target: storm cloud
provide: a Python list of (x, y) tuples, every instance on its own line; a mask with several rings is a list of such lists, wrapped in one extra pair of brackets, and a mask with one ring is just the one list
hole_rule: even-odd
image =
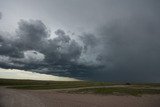
[(154, 20), (149, 18), (144, 20), (145, 19), (138, 18), (137, 20), (134, 16), (130, 19), (126, 19), (113, 23), (108, 26), (106, 25), (100, 28), (99, 34), (102, 41), (103, 41), (101, 45), (104, 49), (100, 55), (102, 64), (105, 64), (105, 68), (104, 71), (106, 71), (108, 75), (108, 76), (103, 77), (106, 78), (111, 79), (110, 76), (116, 80), (119, 81), (123, 79), (124, 81), (131, 80), (138, 81), (142, 81), (146, 80), (145, 77), (148, 81), (155, 80), (153, 81), (158, 81), (157, 79), (160, 74), (160, 69), (159, 65), (160, 61), (160, 41), (159, 43), (160, 37), (160, 21), (158, 20)]
[(0, 11), (0, 20), (2, 17), (2, 13)]
[(66, 34), (63, 30), (59, 29), (55, 31), (55, 35), (57, 36), (51, 39), (50, 37), (50, 33), (46, 26), (39, 20), (30, 20), (28, 21), (24, 20), (20, 20), (20, 22), (18, 22), (18, 27), (16, 30), (15, 35), (12, 36), (12, 38), (6, 38), (5, 35), (7, 34), (1, 34), (0, 39), (0, 52), (1, 64), (0, 66), (6, 68), (12, 68), (23, 69), (32, 70), (38, 72), (43, 72), (42, 70), (46, 69), (48, 70), (44, 73), (50, 73), (54, 74), (54, 72), (61, 72), (66, 71), (61, 75), (69, 74), (66, 72), (71, 72), (72, 71), (68, 71), (75, 65), (78, 65), (78, 59), (80, 58), (83, 47), (79, 45), (79, 43), (75, 40), (70, 38), (70, 36)]
[[(47, 25), (45, 20), (36, 20), (32, 17), (30, 20), (20, 19), (17, 24), (18, 25), (14, 33), (0, 31), (0, 67), (5, 68), (13, 68), (26, 70), (30, 70), (36, 72), (56, 75), (73, 77), (81, 79), (104, 81), (113, 81), (124, 82), (128, 81), (139, 82), (159, 82), (160, 72), (160, 41), (160, 4), (159, 0), (143, 0), (139, 1), (123, 0), (120, 1), (116, 0), (102, 0), (98, 1), (87, 0), (82, 10), (84, 2), (79, 1), (71, 2), (66, 2), (67, 5), (61, 6), (66, 9), (61, 9), (53, 16), (62, 20), (58, 22), (73, 26), (83, 25), (85, 27), (78, 30), (80, 30), (78, 34), (74, 31), (70, 31), (70, 33), (62, 28), (53, 30)], [(63, 3), (55, 0), (55, 3), (61, 4)], [(51, 4), (52, 4), (52, 1), (47, 1)], [(75, 6), (69, 5), (73, 3)], [(46, 11), (50, 13), (50, 10)], [(69, 15), (63, 14), (68, 13)]]

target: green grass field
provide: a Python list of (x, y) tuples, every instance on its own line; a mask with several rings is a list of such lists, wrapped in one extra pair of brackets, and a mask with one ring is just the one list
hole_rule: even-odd
[[(125, 85), (127, 84), (119, 84), (104, 82), (99, 82), (81, 81), (44, 81), (26, 80), (20, 80), (4, 79), (0, 79), (0, 86), (5, 86), (8, 88), (31, 90), (38, 90), (55, 89), (59, 89), (76, 88), (81, 88), (79, 89), (75, 89), (67, 91), (64, 92), (73, 93), (77, 93), (83, 94), (87, 93), (92, 94), (100, 94), (104, 95), (108, 94), (117, 95), (132, 95), (136, 96), (144, 94), (160, 94), (160, 84), (158, 83), (137, 84)], [(111, 86), (112, 87), (107, 87), (107, 86)], [(113, 86), (117, 85), (116, 86), (116, 87)], [(124, 87), (121, 87), (122, 86)]]
[(80, 93), (87, 94), (85, 93), (89, 94), (87, 93), (92, 94), (98, 94), (105, 95), (109, 94), (116, 95), (128, 95), (141, 96), (143, 94), (160, 94), (160, 89), (148, 88), (140, 88), (124, 87), (115, 87), (111, 88), (92, 88), (80, 89), (72, 91), (69, 91), (69, 93)]
[(113, 83), (101, 82), (96, 82), (80, 81), (43, 81), (27, 80), (18, 80), (4, 79), (0, 79), (0, 86), (6, 86), (11, 88), (22, 89), (40, 90), (45, 89), (57, 89), (72, 88), (84, 87), (99, 86), (113, 85)]

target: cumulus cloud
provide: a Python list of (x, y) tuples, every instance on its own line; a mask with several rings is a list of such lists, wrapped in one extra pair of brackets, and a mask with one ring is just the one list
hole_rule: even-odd
[[(77, 41), (73, 39), (68, 35), (61, 29), (59, 29), (55, 31), (55, 35), (57, 35), (58, 36), (50, 40), (50, 32), (44, 24), (39, 20), (31, 20), (27, 21), (25, 20), (21, 20), (18, 24), (18, 28), (16, 30), (14, 39), (9, 38), (5, 38), (9, 36), (4, 36), (8, 33), (1, 33), (0, 38), (0, 55), (2, 55), (1, 59), (3, 59), (0, 64), (1, 68), (5, 62), (6, 68), (14, 68), (14, 67), (18, 68), (18, 66), (10, 66), (10, 62), (11, 63), (15, 65), (22, 65), (24, 66), (19, 66), (19, 69), (23, 69), (35, 71), (40, 72), (45, 68), (49, 69), (44, 73), (48, 73), (61, 72), (67, 71), (69, 72), (76, 63), (77, 66), (78, 62), (77, 60), (78, 60), (81, 55), (82, 51), (82, 47)], [(67, 73), (63, 73), (63, 75), (68, 74), (70, 73), (65, 72)]]
[(63, 42), (69, 42), (70, 41), (70, 37), (67, 35), (66, 35), (64, 31), (60, 29), (59, 28), (56, 32), (55, 30), (55, 34), (58, 36), (55, 40)]
[(45, 57), (45, 55), (37, 51), (31, 50), (26, 50), (28, 51), (24, 51), (24, 58), (17, 59), (17, 60), (27, 63), (38, 63), (44, 61)]
[(54, 33), (58, 36), (53, 39), (48, 40), (47, 44), (45, 46), (44, 50), (43, 50), (46, 55), (46, 60), (48, 63), (61, 64), (59, 65), (63, 64), (70, 63), (73, 61), (77, 60), (81, 54), (82, 47), (74, 40), (72, 39), (67, 35), (66, 35), (64, 31), (60, 29), (59, 29)]
[(16, 44), (15, 39), (16, 38), (12, 37), (9, 33), (4, 32), (0, 32), (0, 55), (4, 55), (14, 57), (21, 57), (22, 55), (22, 54), (19, 50), (19, 48), (15, 46), (15, 42)]
[(19, 26), (17, 30), (16, 29), (17, 37), (18, 37), (16, 46), (20, 48), (18, 49), (25, 50), (29, 50), (40, 49), (42, 44), (43, 45), (45, 44), (43, 44), (46, 38), (49, 37), (49, 32), (44, 24), (39, 20), (28, 20), (30, 21), (21, 20), (18, 24)]

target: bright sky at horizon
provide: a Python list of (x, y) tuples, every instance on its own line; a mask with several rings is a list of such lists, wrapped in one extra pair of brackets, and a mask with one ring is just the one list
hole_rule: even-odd
[(22, 79), (37, 80), (46, 80), (61, 81), (78, 81), (78, 79), (71, 78), (67, 77), (62, 77), (56, 76), (45, 74), (35, 73), (28, 71), (13, 69), (6, 69), (0, 68), (0, 78), (7, 79)]

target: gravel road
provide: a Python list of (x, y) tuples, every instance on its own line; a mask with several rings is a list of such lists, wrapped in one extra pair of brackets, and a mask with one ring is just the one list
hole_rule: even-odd
[(4, 87), (0, 87), (0, 107), (160, 107), (160, 95), (143, 95), (142, 97), (128, 96), (123, 96), (105, 95), (101, 95), (81, 94), (77, 94), (59, 93), (58, 92), (51, 90), (45, 90), (41, 91), (35, 90), (21, 90), (11, 89), (7, 89)]

